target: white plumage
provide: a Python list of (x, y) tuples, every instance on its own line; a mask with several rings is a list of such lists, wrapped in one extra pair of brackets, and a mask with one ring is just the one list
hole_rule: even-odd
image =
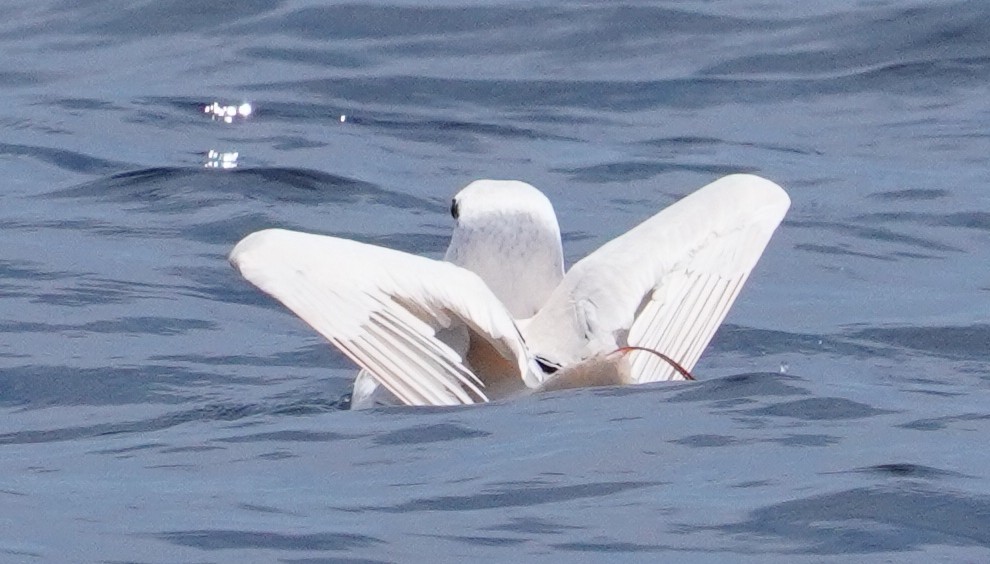
[(691, 370), (714, 335), (790, 205), (789, 197), (776, 183), (751, 175), (730, 175), (696, 191), (580, 260), (564, 276), (560, 232), (552, 206), (541, 192), (523, 182), (482, 180), (471, 183), (455, 196), (451, 209), (457, 223), (444, 262), (340, 238), (273, 229), (250, 234), (233, 248), (229, 261), (246, 279), (284, 304), (362, 368), (355, 385), (354, 406), (364, 406), (383, 399), (414, 405), (476, 404), (533, 390), (593, 385), (643, 383), (684, 377), (658, 354), (626, 347), (643, 347), (670, 357), (686, 370)]

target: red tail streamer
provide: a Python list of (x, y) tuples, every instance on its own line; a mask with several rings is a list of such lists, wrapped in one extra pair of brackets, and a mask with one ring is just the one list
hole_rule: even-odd
[(696, 379), (691, 373), (670, 357), (658, 351), (644, 347), (634, 346), (626, 346), (620, 348), (615, 351), (617, 353), (625, 353), (633, 351), (639, 351), (652, 353), (667, 363), (672, 367), (687, 380), (695, 381)]

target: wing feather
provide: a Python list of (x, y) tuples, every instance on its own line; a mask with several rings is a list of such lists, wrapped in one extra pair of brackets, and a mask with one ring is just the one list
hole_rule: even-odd
[[(729, 175), (682, 199), (575, 264), (541, 310), (522, 328), (534, 352), (565, 366), (624, 345), (638, 346), (663, 352), (691, 371), (717, 330), (791, 203), (784, 190), (769, 180), (750, 175)], [(674, 369), (649, 352), (631, 352), (631, 379), (637, 383), (682, 378)]]
[(467, 327), (474, 337), (484, 339), (519, 369), (520, 380), (531, 381), (529, 352), (511, 316), (476, 274), (454, 265), (345, 239), (274, 229), (250, 234), (231, 251), (230, 263), (250, 282), (281, 302), (407, 405), (447, 405), (486, 402), (484, 367), (468, 367), (464, 360), (467, 350), (454, 350), (468, 345), (443, 342), (437, 335), (455, 326)]
[(382, 353), (378, 343), (360, 337), (352, 341), (335, 343), (341, 351), (355, 362), (370, 372), (373, 377), (401, 401), (408, 405), (427, 405), (442, 401), (435, 394), (431, 394), (428, 383), (417, 388), (409, 385), (404, 379), (394, 377), (401, 371), (394, 363), (389, 360), (389, 355)]

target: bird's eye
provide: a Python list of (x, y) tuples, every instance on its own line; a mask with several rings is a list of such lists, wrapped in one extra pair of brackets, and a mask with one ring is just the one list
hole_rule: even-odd
[(450, 210), (451, 216), (456, 220), (459, 216), (458, 201), (456, 199), (452, 199)]

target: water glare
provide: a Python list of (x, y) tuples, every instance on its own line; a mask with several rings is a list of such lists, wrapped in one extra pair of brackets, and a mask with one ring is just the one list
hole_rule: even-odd
[(207, 162), (203, 165), (207, 168), (212, 168), (231, 169), (237, 167), (237, 160), (239, 156), (239, 152), (221, 152), (210, 149), (207, 154)]
[(238, 117), (244, 119), (251, 115), (253, 111), (252, 105), (246, 102), (239, 105), (223, 105), (215, 101), (211, 104), (204, 106), (204, 113), (210, 115), (213, 120), (221, 120), (226, 123), (232, 123), (234, 119)]

